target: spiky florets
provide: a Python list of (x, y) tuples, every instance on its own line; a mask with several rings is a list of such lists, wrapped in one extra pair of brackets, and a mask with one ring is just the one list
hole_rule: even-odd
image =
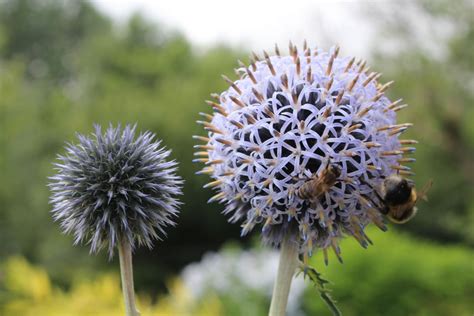
[[(204, 158), (195, 159), (207, 165), (200, 173), (207, 173), (215, 180), (206, 185), (219, 191), (211, 200), (226, 203), (225, 214), (231, 214), (230, 222), (243, 221), (243, 234), (249, 232), (257, 224), (261, 224), (264, 241), (277, 246), (289, 231), (301, 243), (301, 251), (309, 255), (314, 248), (333, 248), (339, 258), (338, 240), (345, 234), (353, 235), (364, 247), (370, 242), (363, 230), (371, 221), (384, 230), (385, 226), (377, 205), (380, 201), (374, 191), (384, 178), (396, 171), (408, 174), (410, 169), (399, 164), (413, 160), (401, 156), (413, 151), (413, 147), (400, 147), (415, 141), (399, 141), (398, 136), (412, 124), (396, 124), (396, 111), (406, 106), (389, 100), (384, 93), (391, 83), (383, 85), (377, 83), (380, 74), (368, 73), (365, 62), (337, 56), (339, 48), (335, 47), (328, 53), (318, 49), (305, 48), (300, 52), (290, 44), (290, 56), (281, 56), (277, 48), (275, 57), (265, 53), (263, 60), (254, 54), (250, 67), (243, 64), (236, 71), (240, 77), (236, 82), (224, 77), (231, 87), (219, 95), (215, 95), (216, 101), (208, 101), (215, 111), (213, 115), (203, 114), (208, 121), (200, 121), (208, 132), (208, 137), (195, 136), (206, 143), (195, 147), (202, 149), (195, 154)], [(330, 163), (341, 172), (335, 183), (315, 199), (304, 198), (298, 192), (305, 183), (321, 176)]]
[(181, 194), (182, 181), (175, 173), (177, 164), (173, 161), (166, 161), (170, 152), (160, 147), (160, 141), (155, 142), (153, 133), (148, 132), (142, 133), (135, 139), (135, 126), (128, 125), (124, 128), (110, 126), (103, 135), (100, 126), (95, 126), (95, 133), (90, 137), (78, 135), (79, 145), (68, 144), (66, 148), (67, 154), (57, 158), (61, 161), (55, 164), (58, 173), (50, 179), (52, 213), (55, 221), (59, 221), (64, 232), (74, 234), (75, 243), (84, 242), (91, 244), (91, 252), (95, 252), (106, 247), (111, 256), (120, 238), (125, 238), (133, 247), (137, 244), (151, 247), (153, 240), (159, 238), (158, 232), (165, 236), (164, 226), (174, 225), (173, 217), (177, 216), (179, 203), (174, 196)]

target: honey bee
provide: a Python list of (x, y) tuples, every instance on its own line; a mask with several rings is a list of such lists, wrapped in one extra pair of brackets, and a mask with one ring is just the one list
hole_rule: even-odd
[[(380, 193), (374, 189), (375, 193), (382, 204), (379, 208), (380, 212), (386, 216), (392, 222), (398, 224), (402, 224), (407, 222), (413, 218), (417, 212), (416, 202), (421, 198), (427, 201), (426, 194), (432, 185), (432, 179), (418, 192), (411, 182), (397, 174), (393, 174), (386, 178), (384, 180), (380, 188)], [(364, 180), (363, 182), (367, 184)]]
[[(317, 199), (330, 190), (340, 180), (341, 170), (339, 166), (328, 161), (326, 166), (319, 175), (315, 175), (303, 184), (295, 191), (295, 195), (301, 199), (309, 202), (312, 209), (316, 210), (317, 206)], [(320, 220), (323, 221), (325, 226), (327, 225), (329, 231), (332, 231), (332, 225), (329, 221), (325, 221), (324, 213), (321, 209), (319, 216)], [(342, 261), (338, 247), (333, 245), (334, 251), (339, 261), (342, 263)], [(304, 264), (307, 265), (308, 259), (308, 254), (304, 253), (303, 260)], [(325, 248), (324, 251), (325, 261), (327, 265), (327, 253)], [(312, 245), (312, 240), (310, 237), (308, 245)]]
[(341, 169), (336, 164), (328, 163), (325, 169), (321, 172), (320, 176), (316, 175), (302, 185), (295, 191), (295, 195), (301, 199), (313, 201), (329, 190), (338, 180), (341, 174)]

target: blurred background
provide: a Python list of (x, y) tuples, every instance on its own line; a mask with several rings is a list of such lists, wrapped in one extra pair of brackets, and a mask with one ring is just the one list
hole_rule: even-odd
[[(344, 265), (333, 260), (326, 269), (317, 253), (312, 262), (332, 281), (333, 295), (345, 315), (474, 315), (474, 83), (474, 6), (471, 0), (361, 1), (241, 1), (232, 3), (213, 1), (120, 1), (0, 0), (0, 315), (116, 315), (123, 311), (118, 274), (118, 258), (108, 261), (106, 254), (90, 256), (86, 246), (72, 247), (72, 237), (63, 235), (49, 213), (47, 179), (53, 172), (52, 163), (67, 141), (75, 141), (75, 132), (91, 133), (93, 123), (138, 123), (139, 129), (156, 132), (180, 163), (180, 175), (185, 178), (184, 203), (177, 227), (169, 230), (168, 238), (151, 250), (139, 249), (134, 258), (136, 285), (142, 315), (266, 315), (277, 261), (276, 253), (261, 246), (257, 234), (241, 239), (239, 226), (228, 224), (218, 204), (206, 204), (213, 192), (201, 188), (208, 179), (194, 174), (200, 167), (191, 163), (193, 142), (191, 135), (204, 133), (196, 123), (198, 112), (211, 112), (204, 102), (212, 92), (221, 92), (226, 86), (219, 75), (232, 75), (238, 58), (246, 62), (251, 51), (272, 50), (274, 42), (286, 49), (289, 39), (301, 46), (304, 39), (324, 49), (338, 43), (342, 54), (366, 58), (372, 70), (383, 73), (382, 81), (396, 80), (388, 95), (394, 99), (402, 98), (411, 106), (400, 113), (400, 121), (417, 123), (408, 133), (420, 141), (415, 156), (416, 184), (421, 187), (429, 178), (435, 179), (427, 203), (420, 203), (418, 216), (408, 224), (390, 228), (387, 233), (369, 230), (374, 246), (365, 251), (349, 239), (342, 244)], [(315, 289), (301, 280), (294, 282), (289, 315), (329, 315)]]

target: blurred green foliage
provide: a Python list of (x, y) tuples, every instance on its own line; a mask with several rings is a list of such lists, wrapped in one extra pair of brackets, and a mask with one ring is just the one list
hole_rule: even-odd
[[(360, 248), (355, 240), (345, 240), (341, 246), (345, 263), (341, 265), (334, 256), (328, 266), (324, 266), (322, 254), (317, 254), (311, 262), (321, 274), (331, 282), (332, 297), (337, 301), (337, 305), (345, 316), (357, 315), (376, 316), (381, 315), (402, 316), (406, 315), (417, 316), (471, 315), (474, 310), (474, 254), (470, 249), (457, 246), (442, 246), (413, 238), (405, 234), (391, 232), (385, 233), (371, 229), (368, 233), (375, 245), (365, 250)], [(320, 300), (316, 289), (307, 290), (304, 301), (309, 315), (330, 315), (324, 303)]]
[(194, 53), (187, 41), (179, 34), (164, 31), (136, 16), (132, 17), (118, 35), (108, 19), (101, 15), (86, 1), (57, 1), (41, 2), (22, 0), (0, 2), (0, 26), (2, 37), (0, 52), (1, 169), (0, 194), (2, 209), (0, 213), (0, 239), (9, 241), (0, 245), (0, 256), (22, 253), (30, 259), (47, 267), (55, 281), (68, 283), (72, 278), (76, 268), (94, 268), (108, 261), (103, 256), (99, 258), (87, 256), (87, 248), (73, 248), (70, 237), (63, 236), (49, 214), (47, 179), (54, 172), (52, 164), (57, 153), (62, 153), (65, 141), (75, 141), (75, 132), (91, 133), (93, 123), (138, 123), (139, 129), (156, 132), (180, 163), (179, 173), (187, 180), (184, 190), (184, 207), (177, 229), (171, 229), (166, 243), (159, 243), (154, 253), (141, 249), (135, 258), (138, 283), (153, 288), (168, 274), (187, 262), (198, 259), (205, 249), (215, 249), (229, 237), (239, 238), (239, 227), (227, 224), (217, 205), (207, 206), (206, 201), (212, 194), (201, 189), (205, 179), (193, 175), (198, 169), (192, 163), (193, 142), (191, 135), (202, 132), (195, 122), (199, 111), (209, 110), (203, 101), (214, 91), (226, 87), (219, 76), (234, 66), (238, 55), (225, 47), (217, 47), (203, 54)]
[[(219, 248), (228, 239), (240, 239), (239, 226), (227, 223), (220, 206), (205, 204), (212, 192), (201, 188), (206, 179), (193, 175), (199, 168), (191, 163), (193, 141), (190, 135), (202, 133), (202, 129), (194, 123), (200, 111), (211, 111), (203, 102), (211, 92), (221, 91), (226, 85), (220, 78), (221, 73), (230, 74), (243, 53), (220, 46), (198, 53), (181, 34), (148, 22), (136, 14), (123, 25), (116, 26), (86, 1), (66, 1), (0, 0), (0, 241), (0, 259), (20, 254), (35, 264), (45, 267), (53, 282), (68, 288), (78, 274), (94, 275), (116, 266), (108, 264), (105, 255), (89, 256), (87, 247), (72, 247), (72, 238), (61, 234), (58, 225), (52, 222), (49, 212), (47, 178), (54, 173), (52, 164), (57, 153), (62, 153), (65, 141), (75, 141), (75, 132), (90, 133), (93, 123), (138, 123), (139, 129), (154, 131), (173, 152), (173, 157), (180, 162), (180, 174), (186, 181), (183, 200), (184, 204), (178, 226), (170, 231), (166, 242), (158, 243), (154, 251), (140, 249), (135, 258), (137, 287), (152, 292), (160, 290), (166, 277), (188, 263), (199, 259), (203, 252)], [(451, 2), (438, 0), (433, 2), (419, 1), (420, 10), (433, 19), (447, 20), (454, 29), (452, 39), (442, 47), (445, 51), (443, 57), (434, 57), (414, 44), (409, 32), (394, 32), (401, 29), (402, 18), (389, 23), (381, 17), (381, 28), (392, 36), (398, 36), (403, 48), (391, 55), (375, 53), (370, 63), (373, 70), (383, 72), (383, 79), (397, 81), (390, 95), (394, 99), (402, 97), (412, 106), (400, 113), (402, 120), (417, 123), (408, 136), (420, 139), (414, 167), (418, 186), (433, 177), (435, 183), (430, 194), (430, 202), (421, 204), (419, 215), (410, 223), (401, 227), (416, 235), (442, 242), (455, 242), (474, 247), (474, 224), (473, 163), (474, 151), (473, 62), (474, 24), (467, 1)], [(428, 255), (433, 265), (444, 262), (445, 256)], [(388, 271), (384, 282), (393, 282), (397, 275)], [(443, 291), (438, 283), (430, 291)], [(462, 278), (452, 274), (453, 283)], [(385, 289), (391, 285), (379, 283)], [(397, 287), (404, 288), (398, 280)]]
[[(414, 239), (404, 234), (388, 233), (372, 230), (368, 233), (377, 245), (364, 250), (353, 240), (345, 240), (342, 245), (345, 263), (341, 266), (334, 257), (327, 268), (322, 265), (323, 258), (318, 254), (313, 259), (313, 263), (324, 276), (332, 280), (331, 288), (343, 315), (429, 316), (446, 315), (471, 316), (474, 309), (474, 278), (473, 253), (468, 248), (457, 246), (442, 246)], [(54, 286), (43, 269), (33, 266), (20, 257), (13, 257), (0, 266), (5, 282), (0, 287), (0, 313), (5, 316), (24, 315), (46, 316), (59, 315), (117, 315), (123, 313), (118, 273), (101, 274), (93, 279), (85, 275), (76, 277), (70, 290), (66, 292)], [(154, 300), (149, 296), (138, 293), (138, 307), (143, 315), (200, 315), (213, 316), (266, 315), (269, 304), (269, 293), (263, 293), (250, 288), (244, 288), (238, 281), (232, 284), (230, 289), (210, 288), (197, 300), (179, 277), (168, 282), (169, 293)], [(299, 301), (298, 308), (300, 315), (331, 315), (311, 284), (307, 283), (303, 299)], [(227, 248), (219, 253), (225, 256)], [(240, 251), (234, 247), (232, 251)], [(218, 270), (215, 278), (219, 278)]]

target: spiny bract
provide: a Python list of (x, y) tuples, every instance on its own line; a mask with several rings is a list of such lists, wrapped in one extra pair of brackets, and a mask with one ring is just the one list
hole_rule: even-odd
[[(291, 233), (300, 244), (300, 251), (307, 257), (316, 248), (322, 248), (327, 262), (327, 248), (331, 247), (340, 260), (338, 240), (346, 234), (353, 235), (364, 248), (371, 242), (363, 230), (371, 221), (385, 231), (383, 218), (373, 201), (377, 200), (374, 190), (387, 176), (395, 172), (410, 174), (409, 168), (400, 164), (415, 160), (402, 155), (413, 152), (414, 148), (402, 145), (417, 143), (412, 140), (399, 140), (399, 135), (412, 124), (396, 124), (396, 112), (406, 106), (388, 99), (384, 93), (391, 83), (379, 84), (380, 74), (369, 72), (365, 62), (346, 57), (338, 57), (339, 47), (334, 47), (328, 52), (306, 46), (300, 51), (290, 43), (290, 56), (282, 56), (277, 47), (273, 57), (264, 52), (263, 59), (254, 54), (249, 67), (240, 62), (236, 72), (240, 78), (234, 81), (224, 77), (231, 87), (219, 95), (212, 95), (216, 101), (208, 101), (215, 111), (212, 115), (201, 113), (207, 120), (198, 122), (208, 131), (207, 137), (194, 136), (206, 144), (194, 146), (200, 150), (195, 155), (202, 157), (195, 160), (205, 163), (206, 167), (198, 173), (209, 174), (214, 180), (204, 187), (211, 187), (219, 191), (210, 201), (219, 201), (226, 204), (224, 214), (229, 214), (231, 222), (243, 221), (242, 234), (247, 234), (257, 224), (262, 224), (262, 235), (265, 242), (278, 246), (285, 234)], [(329, 164), (337, 166), (341, 173), (335, 184), (315, 201), (301, 198), (295, 193), (304, 184), (321, 174)]]
[(111, 125), (103, 135), (100, 126), (95, 125), (95, 134), (89, 137), (78, 134), (79, 144), (68, 144), (66, 148), (67, 154), (58, 156), (60, 163), (55, 163), (57, 174), (50, 178), (52, 213), (55, 221), (59, 221), (64, 232), (74, 234), (75, 244), (85, 241), (91, 245), (91, 253), (107, 247), (110, 257), (120, 238), (125, 238), (134, 248), (136, 244), (151, 247), (153, 239), (159, 239), (158, 232), (165, 236), (164, 226), (174, 225), (173, 217), (177, 216), (179, 203), (174, 196), (181, 194), (181, 179), (175, 175), (177, 162), (166, 160), (171, 152), (160, 147), (160, 141), (154, 142), (155, 136), (149, 132), (142, 133), (135, 139), (136, 126), (127, 126), (122, 130), (119, 126), (115, 128)]

